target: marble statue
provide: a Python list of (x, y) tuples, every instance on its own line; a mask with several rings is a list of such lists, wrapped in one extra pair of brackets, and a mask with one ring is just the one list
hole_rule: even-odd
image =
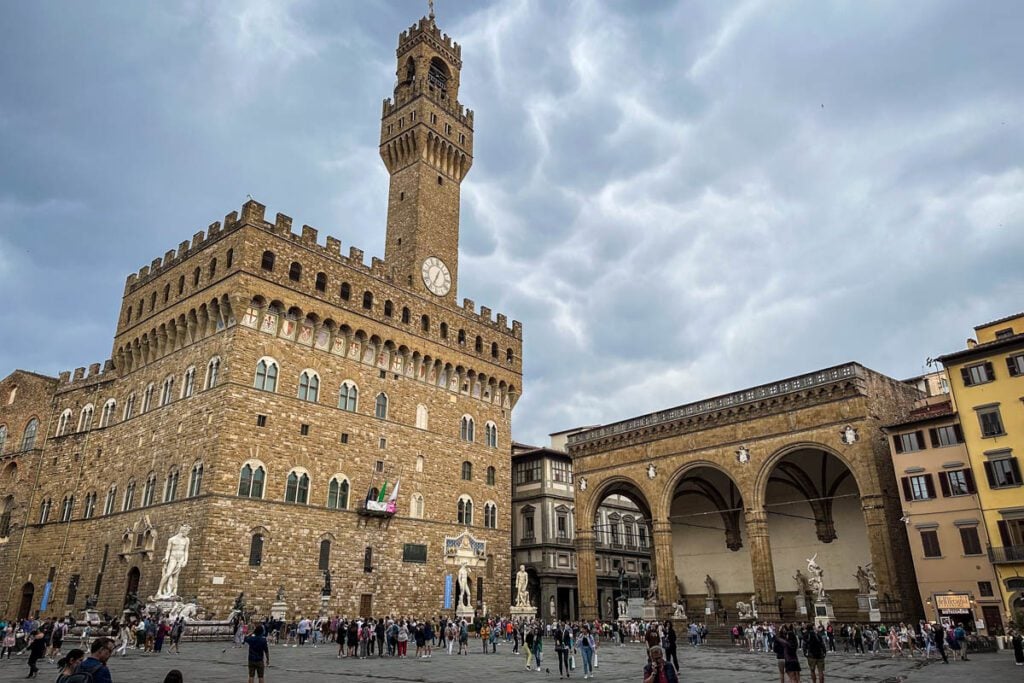
[(529, 576), (525, 569), (525, 565), (521, 564), (516, 575), (516, 601), (515, 606), (520, 607), (531, 607), (531, 605), (528, 587), (529, 581)]
[(470, 589), (468, 563), (463, 561), (458, 572), (458, 583), (460, 591), (460, 604), (465, 607), (470, 607)]
[(758, 605), (756, 594), (752, 594), (750, 598), (750, 612), (755, 620), (758, 616), (757, 603)]
[(158, 599), (176, 597), (178, 588), (178, 578), (183, 567), (188, 563), (189, 555), (190, 540), (188, 534), (192, 528), (187, 524), (183, 524), (177, 534), (168, 539), (167, 546), (163, 562), (161, 578), (159, 588), (156, 596)]
[(826, 596), (823, 581), (823, 569), (816, 561), (817, 553), (811, 558), (807, 559), (808, 566), (809, 584), (813, 592), (816, 600), (824, 600)]
[(686, 619), (685, 607), (682, 603), (678, 602), (673, 602), (673, 619)]
[(276, 593), (275, 602), (283, 602), (285, 598), (285, 590), (283, 585), (280, 585)]
[(735, 606), (737, 610), (738, 614), (738, 618), (742, 620), (748, 619), (752, 619), (753, 615), (751, 607), (748, 603), (742, 601), (738, 601)]
[(626, 618), (627, 614), (627, 602), (625, 598), (620, 598), (617, 603), (618, 614), (620, 618)]
[(793, 578), (797, 587), (797, 595), (805, 595), (809, 592), (809, 588), (807, 576), (802, 573), (799, 568)]
[(240, 612), (244, 611), (245, 602), (244, 597), (244, 591), (240, 592), (234, 602), (233, 609)]
[(858, 566), (854, 578), (857, 580), (859, 593), (866, 594), (870, 592), (870, 583), (867, 573), (862, 566)]
[(549, 613), (552, 619), (556, 614), (556, 604), (555, 597), (551, 596), (549, 599)]
[(714, 581), (710, 576), (711, 575), (706, 575), (705, 582), (704, 582), (706, 587), (708, 599), (716, 599), (716, 587)]
[(324, 596), (330, 596), (332, 593), (332, 579), (330, 569), (324, 571), (324, 584), (321, 593)]
[(873, 563), (869, 563), (864, 568), (867, 579), (868, 593), (874, 594), (878, 591), (877, 578), (873, 567)]

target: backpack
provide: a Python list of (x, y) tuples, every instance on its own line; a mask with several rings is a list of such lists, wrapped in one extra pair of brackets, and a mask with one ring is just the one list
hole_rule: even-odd
[(101, 667), (102, 663), (97, 660), (93, 660), (98, 665), (87, 669), (84, 661), (78, 665), (75, 672), (67, 676), (58, 679), (58, 683), (92, 683), (94, 679), (93, 673)]

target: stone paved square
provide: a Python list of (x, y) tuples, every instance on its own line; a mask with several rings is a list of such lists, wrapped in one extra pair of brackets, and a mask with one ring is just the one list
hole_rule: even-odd
[[(544, 655), (541, 672), (525, 671), (525, 656), (512, 656), (510, 644), (499, 644), (497, 654), (482, 654), (479, 642), (472, 642), (469, 657), (437, 653), (430, 659), (336, 659), (334, 646), (295, 648), (274, 645), (271, 650), (272, 665), (267, 672), (266, 683), (292, 682), (317, 683), (328, 681), (411, 681), (434, 683), (490, 680), (506, 682), (547, 681), (558, 679), (557, 660), (550, 646)], [(830, 655), (825, 663), (828, 682), (903, 683), (940, 683), (969, 680), (994, 683), (1024, 679), (1024, 672), (1014, 666), (1011, 653), (974, 655), (969, 662), (953, 662), (949, 666), (907, 659), (893, 660), (885, 656), (870, 658), (839, 654)], [(115, 683), (161, 683), (167, 671), (175, 667), (183, 672), (186, 682), (220, 683), (246, 681), (246, 648), (233, 648), (231, 643), (182, 643), (182, 654), (141, 655), (130, 651), (128, 658), (112, 658), (110, 665)], [(680, 648), (681, 680), (694, 683), (773, 683), (778, 680), (773, 657), (725, 648)], [(645, 651), (639, 643), (618, 647), (603, 644), (599, 649), (599, 666), (594, 679), (618, 683), (641, 682)], [(0, 662), (0, 681), (19, 681), (28, 672), (25, 655)], [(39, 680), (53, 680), (57, 672), (54, 666), (43, 663)], [(582, 669), (578, 667), (572, 678), (582, 680)], [(802, 683), (810, 680), (804, 671)]]

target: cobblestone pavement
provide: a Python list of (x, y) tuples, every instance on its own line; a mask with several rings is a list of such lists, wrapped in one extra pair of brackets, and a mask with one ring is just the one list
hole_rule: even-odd
[[(469, 656), (449, 656), (439, 652), (429, 659), (336, 659), (334, 647), (302, 648), (271, 646), (271, 666), (267, 671), (267, 683), (291, 682), (316, 683), (328, 681), (385, 683), (392, 680), (437, 683), (490, 680), (504, 682), (558, 680), (557, 660), (551, 647), (544, 653), (541, 672), (525, 671), (525, 656), (511, 656), (511, 645), (499, 644), (498, 653), (483, 655), (478, 641), (474, 643)], [(920, 660), (893, 660), (886, 657), (869, 658), (838, 654), (830, 655), (825, 662), (828, 683), (854, 682), (877, 683), (939, 683), (972, 681), (990, 683), (1024, 679), (1024, 669), (1014, 666), (1011, 654), (1002, 653), (975, 655), (969, 662), (926, 664)], [(246, 681), (246, 649), (237, 649), (226, 643), (182, 643), (182, 654), (143, 655), (130, 651), (128, 658), (113, 658), (109, 663), (115, 683), (162, 683), (165, 673), (174, 667), (182, 671), (186, 682), (220, 683)], [(680, 648), (681, 680), (687, 683), (774, 683), (778, 678), (774, 657), (725, 648)], [(618, 647), (602, 644), (595, 679), (625, 683), (642, 681), (642, 668), (646, 658), (641, 644)], [(0, 682), (22, 679), (27, 673), (27, 655), (0, 662)], [(52, 681), (56, 674), (56, 666), (41, 661), (40, 681)], [(571, 677), (582, 680), (582, 662), (577, 656), (578, 668)], [(804, 670), (801, 683), (809, 683), (810, 678)]]

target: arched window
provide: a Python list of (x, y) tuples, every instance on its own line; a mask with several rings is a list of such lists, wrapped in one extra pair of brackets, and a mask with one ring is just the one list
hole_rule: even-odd
[(89, 519), (93, 517), (95, 513), (96, 502), (97, 498), (97, 493), (94, 491), (86, 495), (83, 508), (83, 512), (82, 519)]
[(163, 292), (163, 303), (165, 304), (169, 301), (170, 287), (170, 283), (166, 283), (164, 287)]
[(347, 509), (349, 500), (350, 484), (348, 479), (339, 475), (331, 479), (328, 490), (327, 507), (331, 509)]
[(134, 412), (136, 397), (134, 393), (130, 393), (126, 399), (124, 412), (123, 415), (123, 420), (127, 421), (134, 416)]
[(308, 474), (299, 470), (293, 470), (289, 474), (287, 479), (285, 497), (285, 502), (305, 504), (308, 502), (309, 484), (310, 480)]
[(407, 325), (410, 321), (410, 310), (406, 307), (402, 307), (401, 322)]
[(40, 509), (39, 524), (44, 524), (48, 521), (52, 505), (52, 502), (50, 498), (46, 498), (41, 502)]
[(201, 270), (199, 267), (195, 267), (193, 275), (193, 286), (196, 287), (199, 285), (201, 276)]
[(154, 501), (155, 488), (156, 482), (156, 476), (155, 472), (150, 472), (145, 483), (142, 504), (143, 507), (148, 507), (152, 505)]
[(261, 264), (261, 269), (268, 271), (273, 271), (275, 262), (275, 257), (274, 253), (268, 250), (263, 252)]
[(459, 498), (457, 506), (457, 520), (459, 524), (463, 524), (468, 526), (472, 525), (473, 513), (473, 501), (466, 495), (464, 495)]
[(251, 463), (246, 463), (241, 470), (239, 483), (238, 494), (239, 497), (262, 498), (263, 496), (266, 471), (262, 463), (255, 462)]
[(210, 389), (216, 387), (219, 377), (219, 370), (221, 362), (219, 357), (215, 355), (208, 363), (206, 376), (205, 389)]
[[(59, 437), (67, 433), (69, 422), (72, 415), (71, 409), (65, 409), (60, 415), (55, 436)], [(3, 440), (6, 441), (6, 426), (0, 427), (3, 432)], [(0, 443), (0, 452), (2, 452), (2, 443)]]
[(415, 472), (423, 472), (424, 462), (424, 457), (421, 455), (417, 455), (415, 462)]
[(430, 320), (428, 315), (421, 315), (421, 330), (424, 332), (429, 332), (430, 326)]
[(169, 404), (173, 398), (174, 376), (167, 376), (163, 382), (159, 406), (163, 406)]
[(60, 522), (67, 522), (71, 520), (72, 513), (74, 502), (74, 495), (66, 495), (62, 501)]
[(482, 353), (483, 349), (483, 339), (478, 335), (475, 339), (475, 343), (474, 348), (476, 353)]
[(362, 303), (362, 307), (367, 310), (371, 310), (373, 306), (373, 295), (370, 291), (365, 291), (363, 295)]
[(146, 388), (144, 392), (143, 404), (142, 409), (142, 413), (145, 413), (149, 411), (152, 405), (152, 401), (154, 392), (154, 383), (149, 383)]
[(225, 265), (226, 269), (230, 269), (233, 264), (233, 249), (228, 249), (226, 256), (226, 263)]
[[(0, 425), (0, 454), (2, 454), (5, 446), (8, 434), (7, 425)], [(67, 412), (70, 418), (70, 410), (65, 412)]]
[(126, 487), (123, 498), (122, 511), (128, 511), (133, 509), (136, 486), (134, 479), (130, 479)]
[[(177, 292), (179, 296), (183, 294), (185, 286), (185, 276), (183, 275), (179, 277), (178, 286), (178, 290)], [(140, 311), (141, 313), (141, 308)]]
[(301, 278), (302, 266), (297, 262), (291, 262), (289, 269), (289, 279), (298, 282)]
[(491, 354), (492, 358), (499, 358), (499, 348), (497, 342), (492, 342), (491, 347)]
[(299, 380), (299, 384), (297, 397), (301, 400), (316, 403), (318, 400), (318, 394), (320, 379), (316, 372), (312, 370), (304, 370), (301, 374)]
[(488, 466), (486, 473), (486, 483), (491, 486), (495, 485), (496, 475), (496, 469), (492, 466)]
[(35, 446), (35, 444), (39, 423), (38, 419), (32, 418), (28, 423), (24, 431), (21, 449), (23, 451), (32, 450)]
[(424, 501), (423, 496), (419, 493), (413, 493), (410, 499), (410, 517), (418, 519), (422, 519), (424, 514)]
[(216, 256), (210, 260), (209, 265), (209, 278), (211, 279), (215, 276), (217, 267), (217, 261)]
[(496, 448), (497, 446), (497, 428), (495, 422), (488, 421), (485, 425), (485, 439), (487, 447)]
[(351, 293), (351, 289), (349, 283), (343, 282), (340, 286), (340, 298), (346, 301), (350, 300)]
[[(155, 292), (151, 293), (150, 308), (151, 311), (155, 310), (155, 306), (157, 301), (157, 293)], [(198, 268), (197, 271), (198, 273)]]
[(264, 545), (264, 536), (259, 533), (254, 533), (251, 538), (248, 564), (251, 566), (261, 566), (262, 562), (263, 549)]
[(474, 442), (474, 431), (475, 429), (473, 417), (466, 415), (461, 418), (460, 427), (460, 437), (461, 441)]
[(484, 525), (486, 528), (495, 529), (496, 527), (496, 521), (497, 511), (496, 504), (489, 502), (485, 504), (484, 514), (485, 513)]
[(8, 495), (0, 506), (0, 538), (7, 538), (10, 534), (11, 518), (13, 511), (14, 503), (14, 499), (13, 495)]
[(472, 463), (468, 461), (463, 461), (461, 469), (461, 478), (468, 481), (472, 480)]
[(88, 431), (90, 429), (94, 413), (94, 408), (92, 404), (87, 404), (80, 413), (80, 417), (77, 431), (80, 432)]
[(195, 497), (200, 494), (204, 470), (204, 466), (202, 462), (197, 462), (192, 466), (187, 498)]
[(125, 321), (128, 325), (131, 321), (133, 312), (133, 308), (132, 307), (128, 307), (126, 311), (126, 319)]
[(387, 419), (388, 411), (388, 396), (382, 392), (377, 395), (375, 403), (375, 417), (382, 419)]
[(427, 407), (423, 404), (418, 404), (416, 411), (416, 421), (415, 426), (420, 429), (427, 429), (429, 416)]
[(104, 510), (104, 515), (109, 515), (113, 513), (115, 508), (117, 492), (117, 488), (116, 484), (110, 486), (106, 496)]
[(315, 279), (315, 287), (317, 291), (322, 292), (326, 292), (327, 282), (327, 278), (326, 274), (322, 272), (318, 272)]
[(265, 391), (275, 392), (278, 372), (278, 366), (276, 361), (268, 357), (260, 359), (257, 365), (254, 383), (254, 388)]
[(393, 305), (390, 300), (386, 300), (384, 304), (384, 309), (383, 309), (385, 317), (392, 317), (393, 313)]
[(457, 337), (457, 341), (459, 345), (465, 345), (466, 341), (466, 335), (465, 330), (459, 328)]
[(506, 352), (506, 362), (508, 363), (512, 363), (513, 361), (514, 355), (513, 350), (512, 348), (508, 348)]
[(177, 489), (179, 478), (179, 472), (177, 467), (172, 467), (169, 471), (165, 483), (165, 488), (163, 502), (171, 502), (177, 499)]
[(441, 322), (439, 330), (441, 339), (448, 339), (448, 326), (446, 322)]
[(342, 383), (339, 393), (339, 400), (338, 407), (343, 410), (353, 412), (357, 411), (358, 399), (358, 388), (351, 380), (347, 380)]
[(195, 374), (195, 366), (191, 366), (186, 369), (182, 388), (182, 398), (189, 398), (194, 394)]

